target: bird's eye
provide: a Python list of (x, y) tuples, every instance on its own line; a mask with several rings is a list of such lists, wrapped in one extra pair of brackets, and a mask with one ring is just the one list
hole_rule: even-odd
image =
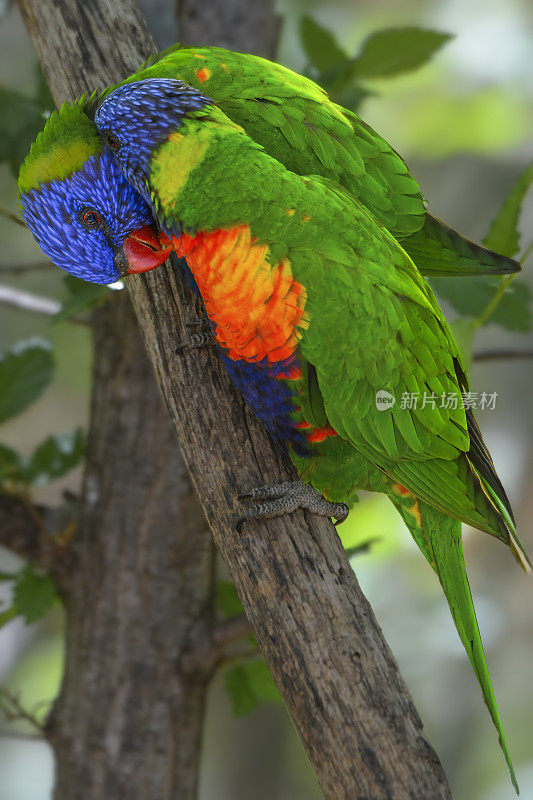
[(100, 224), (100, 215), (95, 211), (90, 209), (83, 212), (81, 218), (84, 225), (89, 228), (97, 228)]
[(118, 150), (120, 146), (120, 142), (118, 138), (113, 132), (107, 131), (104, 135), (105, 141), (109, 148), (114, 151)]

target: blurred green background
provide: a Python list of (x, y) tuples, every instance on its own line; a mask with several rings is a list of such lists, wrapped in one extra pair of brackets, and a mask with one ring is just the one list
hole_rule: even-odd
[[(455, 35), (422, 68), (399, 76), (366, 80), (360, 114), (404, 156), (430, 203), (431, 212), (479, 242), (515, 181), (533, 159), (533, 7), (528, 0), (404, 0), (318, 1), (284, 0), (277, 5), (283, 20), (278, 60), (302, 72), (308, 65), (300, 34), (302, 15), (308, 15), (330, 30), (347, 53), (352, 55), (366, 36), (377, 29), (415, 25)], [(442, 760), (456, 800), (499, 800), (514, 796), (495, 734), (437, 581), (386, 498), (366, 495), (343, 528), (348, 544), (374, 537), (379, 541), (352, 562), (413, 695), (427, 733)], [(533, 798), (533, 625), (531, 580), (519, 570), (507, 550), (489, 537), (465, 530), (465, 552), (489, 665), (523, 798)], [(263, 703), (247, 715), (234, 717), (222, 676), (217, 677), (210, 692), (201, 783), (201, 800), (310, 800), (322, 796), (286, 713), (277, 703)], [(45, 436), (86, 426), (91, 352), (86, 328), (0, 305), (0, 352), (30, 335), (51, 340), (57, 360), (54, 381), (36, 403), (1, 427), (1, 442), (29, 454)], [(495, 410), (478, 413), (478, 420), (514, 508), (521, 537), (531, 554), (533, 550), (533, 475), (532, 361), (507, 359), (473, 364), (473, 390), (499, 393)], [(18, 691), (25, 706), (51, 701), (60, 681), (62, 656), (62, 616), (58, 607), (40, 621), (29, 626), (19, 617), (0, 629), (0, 683)], [(51, 795), (53, 764), (48, 745), (30, 738), (32, 728), (22, 723), (9, 723), (0, 716), (0, 800), (47, 800)], [(22, 273), (15, 267), (43, 260), (29, 233), (0, 217), (0, 283), (60, 299), (66, 295), (62, 273), (48, 266)], [(0, 85), (34, 94), (37, 60), (16, 8), (0, 2)], [(532, 349), (531, 334), (491, 324), (478, 333), (473, 349)], [(170, 0), (142, 2), (161, 48), (179, 39)], [(33, 490), (34, 498), (53, 505), (65, 489), (79, 489), (80, 467), (63, 478)], [(1, 164), (0, 204), (11, 211), (16, 211), (16, 184), (7, 165)], [(522, 250), (531, 240), (533, 205), (526, 199), (521, 213)], [(0, 571), (9, 572), (20, 566), (14, 556), (1, 550)], [(533, 287), (531, 259), (520, 278)], [(9, 585), (0, 583), (0, 599), (8, 601)]]

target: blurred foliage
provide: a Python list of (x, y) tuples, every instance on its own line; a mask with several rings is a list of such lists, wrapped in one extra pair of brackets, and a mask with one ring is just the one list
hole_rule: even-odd
[[(25, 498), (30, 487), (42, 484), (60, 477), (80, 463), (85, 451), (85, 437), (80, 429), (72, 432), (49, 436), (27, 457), (14, 449), (0, 443), (0, 491), (16, 493)], [(21, 342), (0, 357), (0, 383), (2, 390), (0, 397), (0, 421), (3, 422), (22, 412), (39, 398), (52, 380), (54, 361), (50, 343), (45, 340), (32, 339)], [(0, 609), (0, 627), (20, 615), (29, 623), (41, 618), (58, 600), (56, 588), (52, 579), (35, 571), (31, 566), (26, 566), (13, 575), (1, 575), (0, 579), (13, 581), (13, 603), (7, 608)]]
[(43, 340), (32, 339), (28, 341), (18, 343), (13, 349), (0, 357), (0, 383), (2, 390), (0, 397), (0, 423), (11, 417), (21, 412), (39, 397), (51, 380), (53, 369), (53, 360), (50, 344)]
[(57, 603), (59, 598), (54, 581), (46, 575), (40, 573), (30, 566), (26, 566), (17, 573), (0, 575), (0, 580), (12, 582), (13, 586), (13, 597), (12, 604), (6, 609), (0, 609), (0, 627), (19, 615), (29, 624), (34, 622), (41, 618)]
[(20, 165), (26, 156), (32, 143), (43, 126), (44, 121), (51, 110), (55, 107), (47, 85), (39, 67), (38, 78), (34, 95), (30, 97), (17, 91), (0, 86), (0, 163), (7, 162), (14, 176), (17, 177)]
[(54, 321), (62, 321), (71, 319), (81, 313), (89, 310), (112, 296), (113, 290), (106, 286), (87, 282), (70, 275), (64, 277), (64, 283), (67, 290), (67, 296), (60, 310), (54, 317)]
[(225, 684), (231, 703), (234, 714), (238, 716), (251, 712), (261, 702), (272, 702), (281, 703), (281, 698), (264, 661), (258, 656), (256, 660), (239, 664), (226, 672), (225, 679)]
[(301, 21), (300, 32), (302, 44), (308, 59), (307, 74), (324, 88), (333, 100), (356, 112), (364, 98), (377, 92), (366, 85), (365, 81), (380, 78), (390, 78), (416, 69), (424, 64), (451, 38), (450, 34), (413, 27), (384, 29), (373, 33), (364, 40), (357, 55), (350, 56), (342, 49), (332, 33), (308, 16), (304, 16)]
[[(459, 319), (455, 321), (454, 328), (467, 363), (471, 361), (471, 348), (476, 330), (491, 322), (509, 331), (526, 332), (532, 329), (531, 290), (525, 282), (513, 275), (504, 277), (482, 276), (457, 280), (450, 278), (433, 278), (431, 283), (438, 295), (446, 299), (459, 314)], [(533, 165), (529, 165), (508, 194), (483, 241), (485, 246), (510, 257), (518, 257), (520, 246), (519, 222), (523, 203), (533, 181)], [(531, 246), (530, 242), (524, 251), (523, 259), (527, 259)]]
[[(261, 702), (282, 702), (279, 693), (266, 666), (257, 649), (257, 642), (251, 633), (247, 638), (253, 649), (229, 658), (230, 663), (237, 662), (237, 664), (226, 669), (225, 678), (225, 684), (234, 714), (238, 716), (250, 712)], [(218, 580), (216, 588), (216, 607), (223, 617), (230, 618), (244, 614), (244, 609), (233, 584), (228, 581)]]

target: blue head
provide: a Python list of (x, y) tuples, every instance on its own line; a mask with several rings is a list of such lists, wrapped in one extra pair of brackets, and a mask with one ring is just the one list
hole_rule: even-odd
[[(167, 78), (157, 78), (126, 83), (107, 95), (94, 112), (94, 122), (107, 146), (112, 150), (127, 180), (149, 201), (150, 197), (148, 185), (152, 152), (167, 139), (170, 134), (180, 127), (186, 115), (213, 104), (212, 100), (181, 81)], [(91, 113), (89, 105), (86, 112)]]
[(20, 170), (19, 179), (20, 200), (24, 219), (44, 253), (57, 265), (77, 277), (96, 283), (111, 283), (126, 273), (142, 271), (162, 263), (168, 251), (164, 252), (154, 229), (151, 209), (125, 179), (110, 152), (102, 146), (100, 136), (79, 102), (53, 113), (37, 139)]

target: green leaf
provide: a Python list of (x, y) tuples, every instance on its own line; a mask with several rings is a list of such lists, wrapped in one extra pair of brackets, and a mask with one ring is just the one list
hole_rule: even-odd
[[(462, 317), (473, 318), (480, 316), (501, 285), (501, 278), (490, 276), (455, 279), (446, 277), (431, 279), (431, 283), (438, 295), (448, 301)], [(506, 291), (491, 317), (489, 322), (498, 324), (507, 330), (524, 332), (530, 330), (532, 325), (531, 306), (531, 289), (522, 281), (515, 279)]]
[(0, 484), (8, 480), (17, 480), (18, 478), (23, 461), (22, 456), (14, 450), (4, 445), (0, 445)]
[(338, 44), (333, 35), (330, 31), (320, 25), (310, 17), (306, 15), (302, 17), (300, 25), (300, 33), (301, 41), (307, 56), (310, 62), (315, 68), (321, 72), (325, 71), (342, 62), (348, 60), (348, 56)]
[(226, 617), (233, 617), (243, 613), (244, 611), (241, 601), (232, 582), (229, 581), (219, 580), (216, 585), (216, 605), (218, 610)]
[(13, 175), (17, 176), (19, 168), (37, 134), (42, 128), (45, 122), (41, 108), (35, 100), (15, 91), (0, 86), (0, 162), (8, 162)]
[(0, 629), (10, 621), (15, 618), (19, 613), (14, 605), (9, 608), (2, 611), (0, 611)]
[(30, 97), (13, 90), (0, 86), (0, 162), (7, 162), (16, 177), (18, 174), (19, 168), (35, 138), (44, 125), (47, 114), (54, 108), (54, 103), (39, 66), (37, 64), (37, 79), (34, 97)]
[(363, 42), (359, 55), (352, 61), (352, 77), (378, 78), (396, 75), (413, 70), (421, 66), (426, 62), (448, 41), (452, 38), (451, 34), (413, 27), (383, 29), (372, 34)]
[(56, 585), (50, 577), (37, 573), (31, 566), (22, 569), (18, 574), (14, 589), (14, 605), (17, 613), (24, 617), (26, 623), (34, 622), (43, 616), (58, 600)]
[(280, 695), (263, 660), (255, 660), (229, 669), (225, 676), (225, 685), (231, 701), (233, 713), (237, 716), (249, 713), (261, 702), (280, 702)]
[(38, 61), (36, 64), (36, 87), (35, 100), (45, 115), (47, 111), (52, 111), (55, 107), (55, 103), (39, 63)]
[(38, 398), (49, 383), (52, 377), (54, 364), (50, 345), (47, 341), (34, 338), (24, 342), (20, 342), (9, 351), (0, 357), (0, 422), (20, 413)]
[(486, 247), (497, 252), (510, 257), (517, 255), (519, 250), (519, 234), (518, 225), (523, 201), (533, 182), (533, 163), (523, 173), (505, 200), (500, 210), (491, 225), (488, 233), (483, 242)]
[(85, 438), (82, 430), (78, 429), (71, 432), (66, 432), (49, 437), (36, 448), (24, 470), (24, 475), (27, 481), (33, 484), (42, 485), (52, 480), (60, 477), (79, 464), (85, 453)]
[(367, 554), (372, 550), (373, 545), (377, 544), (381, 542), (381, 537), (376, 536), (372, 536), (367, 538), (359, 544), (349, 547), (345, 548), (346, 555), (349, 560), (354, 557), (361, 555)]
[(376, 96), (376, 92), (369, 90), (361, 85), (353, 85), (351, 87), (334, 92), (330, 95), (335, 102), (343, 107), (355, 112), (358, 110), (364, 100), (371, 96)]
[(59, 312), (54, 315), (53, 320), (58, 321), (69, 319), (82, 312), (90, 309), (102, 302), (112, 295), (113, 291), (106, 286), (91, 283), (68, 275), (64, 280), (68, 295)]

